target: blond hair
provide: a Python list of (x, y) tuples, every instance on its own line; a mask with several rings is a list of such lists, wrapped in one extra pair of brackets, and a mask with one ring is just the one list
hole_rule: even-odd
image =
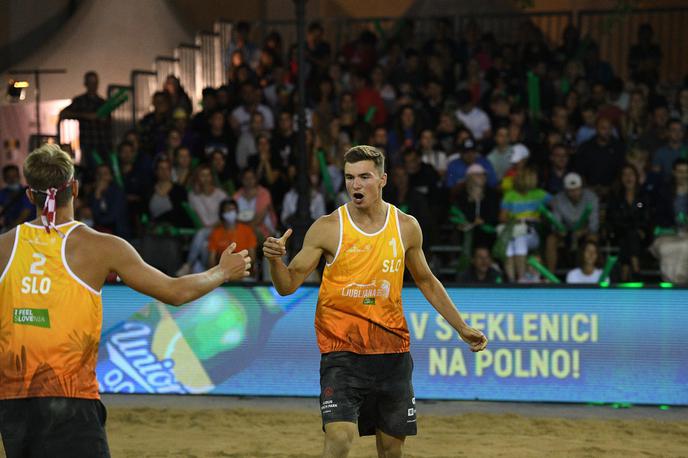
[(384, 173), (385, 167), (385, 159), (384, 154), (380, 149), (367, 145), (360, 145), (351, 148), (344, 154), (344, 163), (354, 163), (362, 161), (372, 161), (381, 177)]
[[(33, 192), (35, 204), (39, 206), (43, 206), (46, 198), (46, 194), (36, 191), (46, 191), (50, 188), (60, 188), (73, 178), (74, 174), (74, 165), (72, 159), (68, 153), (64, 151), (56, 144), (46, 144), (31, 152), (26, 159), (23, 166), (23, 171), (29, 187)], [(56, 194), (56, 206), (60, 207), (67, 204), (72, 195), (71, 185)]]

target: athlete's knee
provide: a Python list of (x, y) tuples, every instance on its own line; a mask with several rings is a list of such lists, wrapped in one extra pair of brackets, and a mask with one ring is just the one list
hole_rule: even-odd
[(356, 432), (356, 425), (353, 423), (338, 422), (336, 423), (331, 423), (326, 425), (325, 430), (325, 448), (324, 457), (328, 458), (341, 457), (346, 457), (353, 442)]
[(378, 454), (378, 458), (401, 458), (403, 455), (404, 438), (399, 438), (382, 433), (378, 433), (378, 440), (376, 441)]

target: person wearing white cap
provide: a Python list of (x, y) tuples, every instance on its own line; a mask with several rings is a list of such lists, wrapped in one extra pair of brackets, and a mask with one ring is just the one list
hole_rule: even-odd
[(530, 151), (526, 146), (520, 143), (517, 143), (512, 146), (512, 152), (510, 158), (511, 166), (504, 175), (501, 182), (501, 188), (504, 193), (513, 189), (514, 187), (514, 179), (526, 166), (530, 157)]
[(596, 240), (599, 227), (599, 199), (593, 191), (583, 188), (583, 182), (581, 176), (573, 171), (564, 176), (564, 191), (559, 192), (552, 201), (552, 209), (554, 217), (565, 230), (563, 231), (554, 228), (547, 238), (546, 245), (546, 262), (549, 270), (553, 271), (557, 268), (559, 247), (562, 241), (571, 252), (575, 252), (584, 240)]

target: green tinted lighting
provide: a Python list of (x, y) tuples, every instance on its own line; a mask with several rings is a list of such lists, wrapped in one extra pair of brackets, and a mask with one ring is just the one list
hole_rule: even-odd
[(644, 284), (645, 283), (639, 282), (629, 282), (627, 283), (622, 283), (618, 284), (618, 287), (623, 288), (643, 288)]
[(659, 285), (662, 288), (673, 288), (673, 283), (669, 282), (660, 282)]

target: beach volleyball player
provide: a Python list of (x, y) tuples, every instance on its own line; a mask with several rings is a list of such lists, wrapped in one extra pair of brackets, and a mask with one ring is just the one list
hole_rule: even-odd
[(482, 333), (466, 324), (439, 281), (431, 272), (422, 251), (422, 230), (415, 219), (382, 200), (382, 191), (387, 179), (382, 151), (364, 145), (352, 148), (346, 153), (344, 170), (346, 187), (352, 201), (316, 221), (307, 232), (302, 249), (287, 266), (281, 260), (291, 228), (280, 239), (268, 238), (264, 243), (264, 254), (270, 263), (272, 280), (278, 292), (284, 296), (293, 293), (317, 266), (323, 255), (326, 261), (315, 316), (315, 328), (321, 356), (320, 376), (321, 390), (320, 398), (322, 419), (325, 432), (325, 457), (346, 457), (357, 429), (360, 435), (376, 435), (378, 455), (382, 457), (401, 457), (405, 436), (416, 434), (415, 400), (411, 379), (413, 365), (409, 351), (410, 338), (401, 303), (404, 269), (408, 268), (424, 296), (458, 333), (474, 352), (486, 348), (487, 340)]
[(74, 220), (73, 202), (78, 193), (78, 184), (74, 179), (74, 167), (70, 157), (56, 145), (46, 145), (30, 153), (24, 164), (24, 173), (29, 186), (28, 197), (37, 207), (39, 218), (31, 223), (25, 223), (0, 236), (0, 430), (7, 458), (24, 457), (108, 457), (109, 453), (104, 426), (107, 412), (100, 401), (95, 371), (101, 330), (102, 310), (101, 287), (112, 270), (131, 288), (169, 304), (180, 305), (200, 297), (229, 280), (238, 280), (249, 274), (250, 262), (246, 251), (232, 254), (233, 245), (223, 252), (218, 265), (203, 273), (176, 278), (171, 278), (148, 265), (126, 241), (111, 235), (99, 233)]

